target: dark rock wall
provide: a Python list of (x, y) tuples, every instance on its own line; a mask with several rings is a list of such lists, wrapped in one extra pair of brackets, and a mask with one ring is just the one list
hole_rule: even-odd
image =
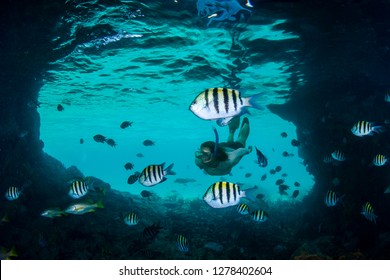
[[(302, 227), (299, 231), (299, 236), (313, 237), (320, 234), (335, 234), (340, 245), (363, 249), (371, 252), (369, 248), (384, 237), (379, 233), (389, 231), (388, 206), (388, 197), (383, 192), (390, 182), (388, 165), (381, 168), (369, 167), (375, 153), (389, 153), (389, 133), (362, 138), (354, 136), (350, 131), (354, 123), (360, 120), (368, 120), (384, 125), (390, 118), (389, 104), (384, 101), (384, 95), (389, 90), (390, 56), (390, 23), (385, 15), (390, 12), (390, 4), (386, 1), (311, 1), (294, 1), (288, 9), (291, 20), (282, 27), (300, 34), (304, 44), (301, 55), (302, 63), (293, 69), (303, 72), (308, 82), (302, 86), (292, 86), (293, 97), (287, 104), (280, 106), (270, 106), (271, 111), (292, 122), (297, 126), (298, 139), (301, 143), (300, 153), (307, 163), (307, 168), (317, 179), (312, 193), (304, 201), (302, 206), (307, 209)], [(336, 190), (340, 195), (344, 195), (342, 209), (327, 209), (324, 203), (324, 195), (328, 189)], [(364, 219), (360, 214), (364, 201), (369, 201), (376, 206), (375, 212), (381, 213), (376, 226)], [(323, 158), (338, 149), (343, 150), (347, 157), (347, 161), (339, 164), (324, 164)], [(332, 181), (336, 178), (341, 182), (336, 187)], [(384, 249), (381, 253), (388, 256)]]
[(12, 182), (13, 178), (27, 179), (42, 157), (42, 150), (43, 144), (39, 138), (40, 119), (37, 111), (39, 90), (42, 84), (42, 77), (49, 62), (55, 58), (52, 51), (53, 47), (52, 41), (54, 28), (58, 19), (64, 12), (63, 1), (16, 1), (6, 0), (1, 3), (0, 26), (1, 39), (0, 44), (0, 66), (1, 70), (0, 77), (0, 120), (0, 174), (3, 183), (1, 187), (4, 188), (7, 183), (19, 184), (22, 182)]

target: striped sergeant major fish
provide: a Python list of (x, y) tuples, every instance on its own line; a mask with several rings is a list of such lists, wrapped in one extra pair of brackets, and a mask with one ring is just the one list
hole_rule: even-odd
[(384, 131), (384, 127), (380, 126), (374, 126), (374, 124), (373, 122), (363, 121), (357, 121), (359, 122), (355, 123), (351, 129), (351, 132), (355, 135), (360, 137), (368, 135), (370, 136), (374, 134), (374, 132), (376, 133), (380, 133)]
[(81, 197), (85, 196), (88, 192), (89, 188), (87, 184), (84, 180), (73, 180), (75, 181), (71, 182), (69, 192), (69, 196), (75, 199), (81, 198)]
[(331, 153), (331, 156), (334, 160), (339, 161), (345, 161), (346, 159), (344, 152), (343, 152), (339, 150), (335, 150), (335, 151)]
[(32, 185), (32, 182), (30, 181), (26, 181), (21, 185), (23, 186), (18, 187), (12, 186), (8, 188), (7, 189), (4, 196), (7, 200), (12, 201), (18, 199), (20, 196), (24, 191), (24, 190)]
[(150, 187), (165, 181), (166, 180), (165, 176), (168, 175), (173, 175), (177, 174), (172, 170), (174, 164), (169, 165), (165, 170), (164, 167), (165, 163), (163, 163), (159, 165), (150, 165), (145, 168), (141, 173), (138, 180), (141, 184), (145, 186)]
[(247, 204), (243, 203), (239, 204), (236, 207), (237, 212), (243, 215), (245, 215), (249, 214), (249, 208)]
[(263, 222), (267, 221), (269, 216), (268, 217), (268, 213), (263, 210), (257, 210), (253, 212), (252, 211), (251, 216), (252, 220), (256, 222)]
[(381, 154), (377, 154), (374, 158), (372, 162), (372, 164), (379, 167), (380, 166), (382, 166), (386, 164), (388, 159), (383, 155)]
[(236, 116), (240, 116), (248, 112), (248, 107), (252, 107), (256, 109), (264, 109), (259, 103), (259, 100), (262, 95), (261, 93), (248, 97), (242, 97), (238, 90), (225, 88), (209, 88), (199, 94), (193, 101), (189, 108), (195, 115), (204, 120), (217, 120), (217, 124), (220, 126), (225, 126)]
[(255, 200), (246, 192), (253, 190), (258, 188), (256, 186), (250, 189), (244, 190), (240, 190), (240, 187), (236, 184), (230, 182), (220, 181), (211, 185), (207, 190), (203, 197), (203, 199), (207, 204), (213, 208), (224, 208), (237, 205), (240, 201), (240, 199), (245, 197), (253, 201)]
[(132, 212), (125, 215), (124, 220), (125, 224), (130, 225), (128, 226), (133, 226), (138, 224), (140, 220), (138, 215), (136, 213)]
[(361, 213), (364, 217), (370, 221), (375, 223), (376, 225), (376, 221), (377, 215), (374, 214), (374, 210), (373, 207), (370, 202), (365, 202), (362, 207), (362, 211)]
[(21, 194), (23, 189), (18, 187), (12, 186), (8, 188), (5, 193), (5, 197), (7, 200), (12, 201), (18, 199), (20, 195)]
[(179, 251), (184, 252), (184, 253), (189, 251), (189, 243), (187, 238), (182, 235), (178, 235), (176, 241), (176, 247), (177, 247)]
[(338, 197), (336, 193), (334, 191), (330, 190), (328, 191), (327, 192), (325, 198), (325, 203), (328, 207), (332, 207), (336, 206), (339, 201), (340, 203), (341, 197)]

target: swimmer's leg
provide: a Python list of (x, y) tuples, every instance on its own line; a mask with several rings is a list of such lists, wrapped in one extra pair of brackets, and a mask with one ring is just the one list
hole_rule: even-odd
[(246, 141), (249, 135), (250, 129), (249, 125), (249, 121), (247, 117), (246, 116), (243, 120), (239, 134), (237, 140), (237, 142), (240, 142), (245, 148), (246, 144)]
[(233, 117), (229, 123), (229, 133), (227, 141), (229, 143), (234, 142), (234, 136), (235, 132), (239, 126), (240, 122), (240, 117)]

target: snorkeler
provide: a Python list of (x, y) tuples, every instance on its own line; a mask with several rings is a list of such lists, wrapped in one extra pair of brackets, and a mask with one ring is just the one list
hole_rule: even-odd
[(209, 141), (202, 143), (199, 151), (195, 152), (195, 163), (200, 169), (204, 169), (205, 172), (210, 175), (225, 175), (230, 173), (232, 169), (241, 159), (244, 155), (248, 154), (252, 151), (252, 147), (245, 148), (247, 139), (250, 131), (248, 118), (244, 117), (237, 140), (234, 142), (234, 134), (239, 126), (240, 121), (240, 117), (234, 117), (229, 124), (229, 133), (227, 142), (219, 143), (218, 134), (216, 130), (214, 129), (216, 140), (215, 142)]

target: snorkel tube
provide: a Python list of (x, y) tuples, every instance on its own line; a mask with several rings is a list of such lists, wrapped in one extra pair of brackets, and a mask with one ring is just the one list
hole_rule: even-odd
[(217, 155), (219, 140), (219, 136), (217, 131), (215, 127), (213, 127), (213, 129), (215, 136), (215, 144), (213, 154), (215, 158)]

